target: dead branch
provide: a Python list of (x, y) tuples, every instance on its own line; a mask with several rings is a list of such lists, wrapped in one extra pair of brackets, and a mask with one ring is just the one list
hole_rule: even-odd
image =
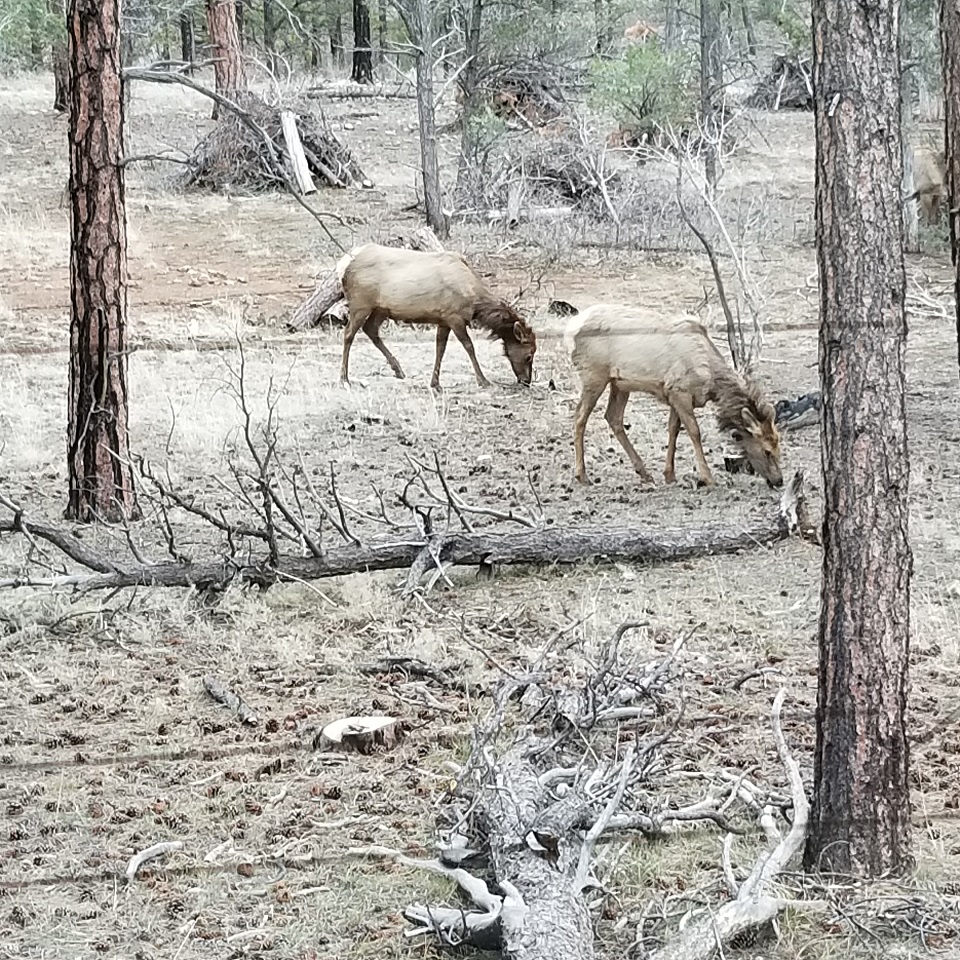
[[(271, 562), (271, 548), (261, 555), (239, 550), (228, 532), (228, 558), (153, 563), (125, 562), (102, 554), (57, 526), (28, 518), (17, 505), (1, 500), (14, 516), (0, 521), (0, 533), (13, 533), (50, 544), (85, 571), (40, 578), (25, 576), (0, 580), (0, 587), (44, 586), (89, 591), (141, 586), (223, 588), (232, 582), (265, 587), (284, 579), (307, 581), (365, 571), (409, 569), (428, 544), (423, 534), (413, 528), (405, 538), (350, 542), (325, 548), (321, 556), (301, 557), (278, 553)], [(446, 566), (492, 567), (497, 564), (567, 564), (588, 561), (672, 562), (697, 556), (725, 554), (769, 545), (790, 537), (807, 522), (801, 470), (786, 487), (777, 507), (742, 524), (715, 523), (696, 528), (533, 529), (515, 533), (445, 532), (434, 542), (438, 559)]]
[[(824, 905), (817, 901), (794, 901), (777, 896), (773, 884), (802, 846), (806, 836), (809, 814), (809, 803), (804, 790), (798, 764), (791, 756), (781, 727), (780, 716), (786, 692), (781, 688), (774, 701), (772, 712), (772, 725), (780, 759), (785, 768), (790, 785), (793, 805), (793, 823), (786, 837), (781, 837), (773, 816), (773, 807), (769, 805), (763, 809), (761, 824), (771, 843), (771, 849), (759, 858), (750, 875), (736, 894), (736, 899), (717, 910), (687, 924), (679, 937), (651, 954), (651, 960), (703, 960), (713, 955), (718, 944), (724, 944), (737, 934), (773, 919), (784, 909), (791, 906), (809, 909), (822, 909)], [(728, 882), (733, 878), (729, 871)]]
[(244, 700), (210, 674), (203, 678), (203, 686), (207, 693), (217, 702), (234, 712), (239, 720), (243, 723), (254, 727), (259, 723), (259, 719), (254, 711), (246, 704)]

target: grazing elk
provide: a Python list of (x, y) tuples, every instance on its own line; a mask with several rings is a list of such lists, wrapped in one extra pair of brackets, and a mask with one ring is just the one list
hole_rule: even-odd
[(642, 20), (637, 20), (634, 24), (624, 29), (624, 37), (628, 42), (642, 44), (653, 38), (659, 38), (658, 31), (650, 24)]
[(356, 334), (361, 328), (386, 359), (397, 378), (405, 378), (400, 364), (380, 338), (380, 327), (388, 317), (403, 323), (436, 325), (436, 356), (431, 385), (438, 390), (441, 365), (450, 332), (460, 341), (470, 359), (479, 385), (489, 386), (478, 362), (467, 327), (481, 330), (502, 342), (506, 356), (519, 383), (530, 385), (536, 341), (534, 332), (510, 305), (494, 296), (461, 255), (451, 252), (422, 252), (367, 243), (340, 259), (338, 271), (349, 310), (349, 318), (344, 334), (340, 382), (348, 382), (349, 353)]
[(941, 201), (946, 196), (945, 181), (946, 176), (945, 155), (943, 150), (936, 152), (924, 147), (914, 150), (914, 179), (915, 191), (908, 199), (919, 198), (926, 225), (937, 225)]
[(597, 304), (568, 319), (564, 340), (583, 387), (575, 416), (575, 464), (577, 481), (587, 483), (584, 459), (584, 436), (586, 424), (599, 398), (609, 384), (610, 393), (605, 419), (644, 483), (653, 480), (626, 434), (623, 419), (630, 392), (646, 392), (669, 406), (668, 444), (664, 474), (667, 484), (675, 481), (675, 451), (681, 423), (692, 440), (702, 484), (711, 486), (714, 482), (703, 452), (700, 432), (694, 411), (712, 400), (716, 405), (719, 428), (729, 431), (754, 469), (772, 487), (782, 486), (779, 440), (774, 407), (764, 400), (757, 386), (748, 382), (725, 361), (702, 324), (689, 317), (664, 318), (653, 311), (610, 304)]

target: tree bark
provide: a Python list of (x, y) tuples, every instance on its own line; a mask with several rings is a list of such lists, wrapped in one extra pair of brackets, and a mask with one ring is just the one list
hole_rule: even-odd
[[(903, 175), (901, 190), (903, 196), (911, 196), (915, 189), (914, 166), (914, 157), (911, 136), (914, 126), (913, 94), (912, 83), (914, 72), (909, 67), (901, 70), (900, 85), (901, 130), (901, 149), (903, 165)], [(919, 200), (915, 198), (903, 203), (902, 210), (904, 237), (904, 248), (906, 252), (917, 253), (920, 249), (919, 222)], [(900, 22), (901, 61), (906, 63), (910, 61), (910, 42), (906, 29), (906, 19), (905, 15)]]
[(478, 197), (473, 188), (470, 175), (475, 170), (478, 159), (478, 137), (474, 118), (479, 108), (478, 96), (479, 54), (482, 22), (483, 0), (471, 0), (462, 7), (463, 22), (462, 27), (465, 40), (465, 65), (460, 73), (459, 82), (462, 96), (461, 140), (455, 192), (458, 202), (469, 207)]
[(337, 67), (343, 67), (345, 59), (341, 10), (339, 0), (327, 0), (327, 18), (332, 64)]
[(276, 47), (276, 23), (274, 13), (274, 0), (263, 0), (262, 10), (263, 18), (263, 44), (268, 68), (275, 73), (277, 68)]
[[(238, 100), (247, 89), (247, 82), (244, 63), (241, 52), (236, 15), (236, 0), (207, 0), (206, 10), (209, 38), (213, 50), (216, 92), (232, 100)], [(214, 104), (213, 119), (219, 119), (219, 105)]]
[(66, 44), (59, 40), (52, 46), (52, 60), (55, 86), (53, 107), (55, 111), (63, 113), (67, 112), (69, 107), (69, 75)]
[(373, 82), (373, 57), (369, 8), (366, 0), (353, 0), (353, 23), (354, 41), (352, 59), (352, 81), (362, 84), (369, 84)]
[(418, 112), (422, 178), (427, 223), (441, 240), (449, 236), (449, 224), (443, 210), (438, 158), (433, 76), (435, 64), (435, 17), (431, 0), (397, 0), (397, 8), (404, 22), (410, 42), (416, 49), (415, 69), (416, 73), (416, 92)]
[(245, 10), (243, 0), (235, 0), (235, 15), (238, 44), (239, 49), (242, 51), (245, 44)]
[(705, 178), (711, 194), (715, 191), (719, 176), (719, 132), (717, 98), (723, 86), (723, 79), (720, 40), (720, 25), (714, 0), (700, 0), (700, 88), (701, 98), (700, 111), (705, 135), (704, 154)]
[(385, 61), (386, 57), (387, 39), (387, 28), (388, 24), (387, 15), (387, 6), (388, 0), (378, 0), (378, 62), (382, 65)]
[(139, 516), (132, 474), (129, 464), (126, 334), (127, 285), (124, 176), (122, 164), (123, 110), (119, 0), (70, 0), (68, 10), (69, 132), (71, 223), (70, 281), (71, 293), (71, 343), (68, 407), (68, 460), (69, 494), (65, 517), (85, 522), (100, 520), (111, 522)]
[(820, 285), (820, 371), (822, 398), (822, 464), (824, 473), (823, 560), (819, 630), (819, 677), (813, 813), (804, 857), (806, 868), (871, 876), (901, 873), (910, 867), (909, 749), (905, 726), (907, 700), (912, 556), (908, 538), (908, 457), (905, 402), (905, 282), (901, 201), (902, 158), (899, 77), (899, 0), (880, 0), (868, 7), (855, 0), (813, 0), (816, 155), (816, 232)]
[(955, 272), (955, 301), (958, 354), (958, 367), (960, 367), (960, 5), (957, 0), (940, 0), (941, 59), (943, 72), (945, 133), (946, 189), (951, 254)]
[(189, 11), (184, 11), (179, 18), (179, 24), (181, 43), (181, 59), (186, 63), (193, 64), (196, 59), (196, 48), (194, 27), (192, 13)]

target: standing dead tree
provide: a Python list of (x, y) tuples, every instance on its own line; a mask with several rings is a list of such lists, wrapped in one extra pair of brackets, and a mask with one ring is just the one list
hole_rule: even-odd
[[(473, 906), (412, 904), (403, 914), (415, 927), (407, 936), (433, 936), (441, 947), (498, 950), (506, 960), (591, 960), (595, 955), (590, 897), (606, 886), (594, 876), (596, 848), (603, 840), (629, 832), (660, 838), (713, 823), (728, 832), (723, 857), (732, 900), (691, 915), (680, 934), (642, 922), (636, 938), (658, 960), (706, 958), (737, 933), (771, 920), (787, 905), (773, 884), (800, 848), (806, 832), (808, 805), (797, 764), (790, 756), (779, 720), (785, 692), (775, 698), (772, 717), (775, 740), (791, 791), (778, 805), (793, 805), (793, 820), (784, 836), (777, 825), (772, 798), (740, 791), (742, 776), (719, 771), (705, 796), (701, 780), (691, 780), (681, 763), (670, 763), (669, 749), (684, 712), (679, 659), (686, 636), (677, 640), (668, 656), (642, 664), (625, 653), (623, 636), (642, 625), (626, 622), (602, 648), (592, 668), (564, 653), (564, 683), (551, 682), (557, 672), (541, 662), (529, 674), (509, 677), (500, 685), (489, 717), (474, 732), (471, 755), (461, 769), (448, 808), (441, 812), (441, 853), (436, 861), (415, 860), (383, 847), (353, 849), (354, 856), (393, 858), (406, 865), (424, 868), (454, 879)], [(737, 887), (729, 861), (731, 835), (746, 832), (742, 813), (758, 814), (769, 845), (744, 884)], [(491, 893), (488, 884), (460, 865), (486, 859), (501, 894)], [(651, 798), (659, 792), (671, 799), (663, 802)]]
[(440, 239), (445, 239), (449, 231), (448, 219), (443, 209), (437, 145), (437, 133), (433, 75), (437, 60), (437, 12), (431, 0), (391, 0), (402, 20), (415, 53), (416, 85), (424, 201), (427, 222)]
[(944, 91), (945, 163), (945, 180), (951, 253), (955, 274), (954, 287), (958, 359), (960, 366), (960, 9), (957, 4), (944, 0), (940, 4), (940, 23), (941, 57)]

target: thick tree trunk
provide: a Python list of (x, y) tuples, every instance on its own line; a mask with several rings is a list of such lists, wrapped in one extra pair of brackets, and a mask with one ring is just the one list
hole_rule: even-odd
[[(209, 38), (214, 58), (215, 86), (216, 92), (232, 100), (237, 100), (247, 89), (245, 67), (241, 52), (236, 15), (236, 0), (207, 0), (206, 12)], [(218, 105), (214, 104), (213, 118), (217, 119), (219, 115)]]
[(907, 696), (912, 556), (908, 538), (908, 460), (905, 401), (905, 282), (901, 201), (902, 158), (899, 77), (899, 0), (879, 0), (869, 8), (854, 0), (813, 0), (816, 151), (816, 223), (820, 289), (820, 369), (822, 394), (823, 534), (824, 554), (819, 631), (819, 680), (814, 800), (805, 858), (806, 868), (871, 876), (902, 873), (910, 864), (909, 750), (905, 726)]
[(941, 57), (944, 86), (946, 187), (951, 252), (955, 273), (955, 301), (958, 350), (958, 366), (960, 366), (960, 4), (955, 0), (940, 0)]
[(740, 0), (740, 11), (746, 37), (747, 49), (747, 56), (752, 59), (756, 58), (758, 50), (758, 42), (754, 23), (748, 0)]
[(704, 155), (705, 178), (710, 192), (715, 191), (719, 176), (719, 129), (717, 100), (723, 87), (722, 65), (720, 43), (720, 25), (714, 0), (700, 0), (700, 89), (701, 97), (700, 110), (705, 138)]
[(68, 409), (68, 459), (69, 493), (66, 518), (87, 522), (95, 520), (114, 521), (139, 515), (129, 457), (126, 342), (127, 277), (124, 182), (122, 159), (123, 110), (119, 0), (70, 0), (68, 11), (69, 132), (71, 223), (70, 283), (71, 287), (71, 343)]
[(373, 57), (369, 8), (366, 0), (353, 0), (353, 23), (354, 41), (352, 59), (352, 70), (351, 79), (355, 82), (363, 84), (373, 83)]
[(196, 59), (196, 48), (194, 27), (192, 14), (189, 10), (180, 14), (179, 20), (179, 24), (181, 43), (181, 58), (183, 62), (193, 64)]

